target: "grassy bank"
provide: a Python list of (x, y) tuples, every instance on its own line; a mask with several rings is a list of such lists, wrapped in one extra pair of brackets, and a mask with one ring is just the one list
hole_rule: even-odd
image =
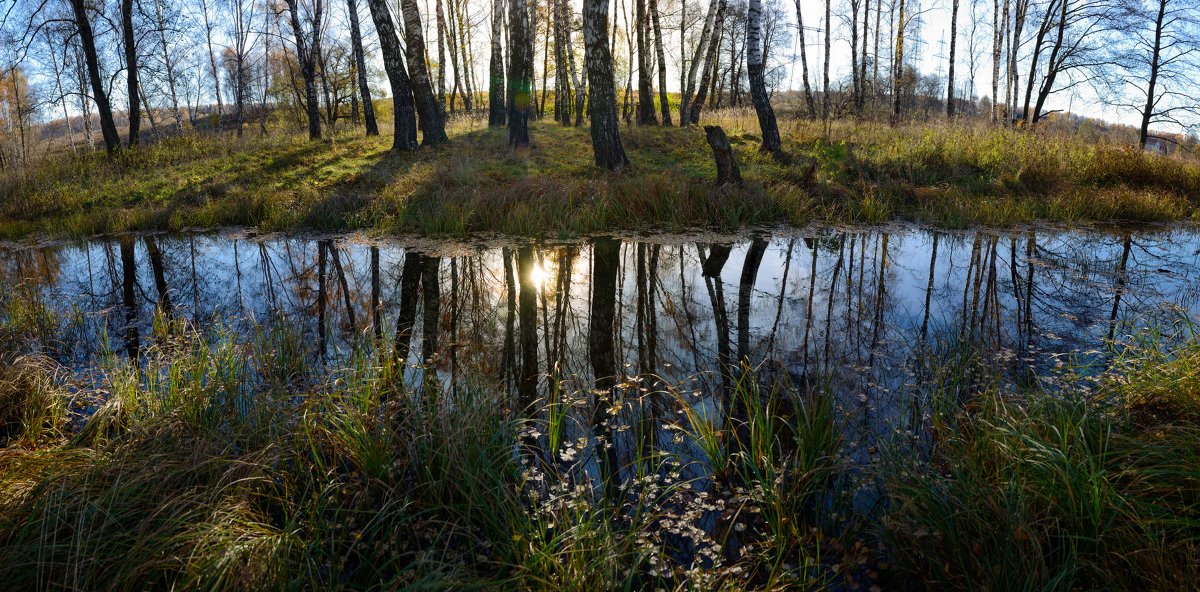
[(708, 121), (726, 127), (748, 182), (743, 188), (713, 189), (715, 169), (701, 129), (624, 128), (623, 135), (634, 168), (617, 176), (593, 168), (587, 129), (563, 128), (549, 122), (535, 123), (533, 149), (524, 154), (507, 149), (505, 129), (490, 130), (476, 119), (453, 123), (450, 147), (389, 156), (390, 137), (365, 138), (343, 131), (332, 141), (312, 143), (291, 132), (279, 131), (268, 137), (195, 136), (173, 139), (122, 154), (110, 162), (101, 153), (52, 159), (6, 177), (0, 186), (0, 236), (14, 237), (41, 232), (59, 235), (84, 235), (117, 230), (247, 225), (267, 228), (370, 229), (438, 234), (492, 231), (530, 235), (571, 235), (600, 230), (709, 226), (730, 229), (749, 224), (810, 221), (879, 222), (891, 219), (919, 220), (945, 226), (1004, 225), (1040, 220), (1156, 221), (1195, 218), (1200, 197), (1200, 164), (1119, 147), (1090, 145), (1066, 138), (965, 124), (889, 127), (879, 124), (835, 123), (827, 134), (818, 122), (783, 121), (784, 148), (792, 158), (782, 164), (758, 154), (757, 127), (750, 112), (723, 112)]
[[(843, 435), (848, 427), (827, 394), (760, 385), (747, 369), (722, 404), (732, 416), (704, 412), (691, 390), (664, 386), (644, 391), (631, 379), (597, 400), (591, 391), (555, 393), (520, 413), (514, 397), (483, 377), (447, 395), (434, 385), (400, 383), (387, 355), (376, 358), (368, 346), (323, 368), (303, 356), (307, 344), (285, 323), (268, 324), (250, 337), (160, 324), (138, 367), (117, 356), (103, 361), (98, 383), (78, 382), (53, 361), (71, 340), (36, 297), (9, 290), (0, 293), (0, 581), (15, 589), (381, 589), (412, 588), (589, 590), (642, 589), (1171, 589), (1200, 577), (1200, 381), (1200, 342), (1153, 337), (1124, 351), (1110, 372), (1080, 388), (1060, 376), (1057, 389), (1002, 393), (985, 386), (964, 399), (926, 401), (928, 421), (882, 445), (876, 463), (851, 463)], [(595, 484), (598, 437), (612, 443), (624, 465), (608, 490)], [(670, 438), (648, 440), (638, 435), (648, 400), (656, 403)], [(862, 488), (880, 488), (879, 504), (854, 503)], [(964, 385), (965, 379), (948, 362), (941, 380)]]

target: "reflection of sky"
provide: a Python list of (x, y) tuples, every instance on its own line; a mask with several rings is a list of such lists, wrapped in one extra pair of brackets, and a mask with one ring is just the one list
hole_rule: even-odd
[[(738, 294), (750, 240), (735, 243), (716, 284), (701, 276), (700, 245), (677, 237), (647, 240), (647, 267), (657, 251), (652, 288), (653, 311), (643, 315), (642, 326), (656, 326), (658, 373), (673, 380), (718, 368), (718, 312), (712, 298), (718, 287), (724, 298), (730, 351), (736, 356), (739, 330), (748, 333), (751, 362), (776, 359), (793, 378), (816, 372), (832, 373), (849, 397), (875, 384), (894, 391), (905, 379), (902, 370), (917, 350), (926, 313), (929, 341), (976, 343), (994, 354), (1029, 344), (1029, 353), (1100, 350), (1108, 333), (1123, 246), (1122, 235), (1085, 231), (990, 234), (938, 233), (936, 259), (930, 269), (934, 235), (927, 230), (880, 228), (851, 232), (819, 227), (772, 235), (751, 290), (746, 328), (739, 323)], [(207, 328), (218, 324), (245, 333), (251, 320), (262, 324), (282, 315), (299, 325), (317, 360), (318, 242), (308, 237), (201, 234), (154, 237), (162, 254), (162, 272), (175, 312)], [(117, 240), (99, 239), (74, 245), (0, 250), (0, 270), (9, 280), (38, 285), (53, 306), (97, 321), (84, 326), (74, 364), (83, 364), (97, 339), (106, 333), (118, 350), (123, 323), (121, 261)], [(499, 369), (508, 312), (502, 249), (481, 247), (440, 258), (441, 349), (457, 343), (459, 360), (469, 366)], [(383, 336), (388, 343), (395, 331), (404, 246), (347, 239), (330, 242), (325, 272), (328, 356), (346, 352), (355, 335), (372, 336), (372, 279), (378, 275)], [(591, 254), (588, 244), (538, 249), (542, 272), (537, 317), (540, 368), (557, 361), (562, 376), (590, 379), (588, 348)], [(1196, 313), (1199, 236), (1187, 229), (1134, 235), (1129, 249), (1118, 320), (1144, 324), (1157, 321), (1168, 303)], [(620, 252), (616, 329), (617, 359), (636, 373), (639, 351), (637, 244), (626, 242)], [(138, 315), (144, 333), (159, 297), (145, 239), (134, 237)], [(410, 361), (417, 363), (422, 341), (422, 305), (417, 312)], [(561, 302), (555, 293), (565, 281), (559, 274), (571, 251), (570, 296)], [(1032, 270), (1033, 301), (1023, 301)], [(448, 333), (453, 319), (458, 336), (453, 341)], [(372, 247), (378, 249), (378, 267), (372, 265)], [(811, 369), (803, 366), (806, 348)]]

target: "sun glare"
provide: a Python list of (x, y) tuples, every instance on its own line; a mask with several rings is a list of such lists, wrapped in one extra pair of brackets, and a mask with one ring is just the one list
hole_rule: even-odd
[(541, 263), (537, 263), (532, 266), (530, 273), (530, 280), (534, 285), (539, 287), (543, 286), (548, 276), (548, 273), (545, 268)]

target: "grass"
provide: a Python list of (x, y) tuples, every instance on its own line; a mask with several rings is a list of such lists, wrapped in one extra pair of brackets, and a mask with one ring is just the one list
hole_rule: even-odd
[[(546, 589), (870, 589), (1167, 589), (1200, 577), (1200, 422), (1196, 414), (1196, 334), (1147, 334), (1118, 350), (1111, 370), (1085, 380), (1068, 374), (1048, 376), (1017, 392), (966, 375), (980, 366), (945, 360), (938, 382), (965, 386), (930, 390), (933, 417), (882, 443), (881, 462), (852, 463), (842, 436), (849, 427), (830, 394), (771, 383), (744, 364), (726, 393), (699, 393), (645, 377), (627, 377), (602, 393), (562, 383), (527, 413), (516, 414), (514, 396), (485, 375), (448, 394), (430, 380), (400, 384), (384, 343), (366, 345), (323, 365), (305, 362), (308, 343), (282, 319), (265, 324), (251, 336), (158, 321), (138, 363), (105, 354), (91, 380), (77, 380), (53, 361), (71, 326), (18, 286), (0, 289), (0, 580), (15, 589)], [(594, 460), (607, 443), (622, 463), (613, 491), (598, 486)], [(854, 490), (877, 487), (884, 502), (867, 508), (854, 503)], [(641, 427), (664, 424), (648, 446)], [(95, 410), (80, 411), (81, 400), (95, 401)]]
[(634, 166), (621, 175), (595, 169), (587, 130), (536, 121), (531, 151), (510, 151), (504, 129), (489, 129), (478, 119), (459, 119), (450, 125), (451, 146), (401, 155), (389, 154), (390, 136), (364, 138), (345, 130), (326, 142), (310, 142), (290, 129), (279, 129), (268, 137), (190, 136), (165, 140), (109, 159), (98, 153), (50, 159), (0, 180), (0, 236), (17, 237), (37, 233), (78, 236), (114, 231), (238, 225), (277, 229), (365, 229), (447, 236), (487, 230), (520, 235), (561, 236), (616, 229), (675, 229), (700, 226), (727, 229), (767, 223), (922, 221), (944, 226), (1007, 225), (1036, 221), (1157, 221), (1196, 218), (1200, 199), (1200, 163), (1115, 146), (1088, 144), (1069, 138), (969, 123), (891, 126), (835, 122), (827, 133), (818, 122), (788, 119), (781, 122), (787, 161), (779, 162), (760, 154), (753, 115), (745, 110), (714, 113), (708, 122), (725, 126), (748, 181), (744, 187), (714, 189), (715, 168), (701, 129), (622, 127), (623, 141)]

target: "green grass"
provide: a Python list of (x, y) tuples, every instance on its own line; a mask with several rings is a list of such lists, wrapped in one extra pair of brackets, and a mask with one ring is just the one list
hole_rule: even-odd
[[(1035, 221), (1153, 221), (1195, 218), (1200, 200), (1200, 163), (1115, 146), (1086, 144), (1070, 138), (966, 123), (891, 126), (836, 122), (827, 135), (816, 121), (783, 120), (784, 148), (791, 158), (783, 164), (760, 154), (752, 112), (734, 111), (714, 113), (707, 122), (725, 126), (747, 179), (745, 187), (714, 189), (715, 167), (700, 128), (621, 128), (633, 167), (620, 175), (593, 168), (587, 128), (564, 128), (549, 121), (534, 123), (532, 150), (517, 153), (507, 148), (505, 129), (490, 129), (474, 118), (452, 123), (450, 147), (398, 155), (389, 154), (390, 136), (367, 138), (342, 130), (333, 141), (311, 142), (283, 128), (266, 137), (194, 136), (170, 139), (107, 159), (99, 153), (49, 159), (0, 180), (0, 236), (14, 237), (37, 233), (81, 236), (110, 231), (239, 225), (278, 229), (363, 229), (445, 235), (484, 231), (550, 236), (620, 229), (676, 229), (700, 226), (730, 230), (753, 224), (820, 221), (877, 223), (891, 219), (916, 220), (945, 226), (1006, 225)], [(815, 160), (816, 175), (806, 175)]]
[[(955, 359), (971, 352), (949, 351), (928, 404), (936, 416), (882, 444), (880, 463), (853, 464), (842, 440), (849, 427), (829, 394), (764, 383), (754, 368), (743, 366), (717, 411), (698, 412), (699, 393), (631, 376), (603, 395), (562, 385), (526, 414), (516, 415), (514, 397), (486, 376), (475, 376), (449, 397), (398, 382), (385, 343), (358, 349), (323, 366), (306, 362), (304, 337), (281, 319), (243, 337), (221, 328), (199, 332), (180, 323), (158, 322), (138, 365), (109, 353), (100, 359), (96, 382), (75, 382), (43, 352), (64, 346), (71, 324), (49, 314), (32, 293), (0, 286), (0, 580), (13, 589), (547, 589), (834, 589), (892, 587), (977, 590), (1169, 589), (1200, 577), (1200, 427), (1195, 376), (1197, 336), (1150, 334), (1121, 349), (1112, 369), (1081, 384), (1067, 376), (1047, 377), (1054, 388), (1001, 393), (993, 381), (967, 379), (981, 368)], [(626, 472), (615, 492), (606, 493), (583, 471), (595, 449), (593, 410), (628, 439), (616, 440)], [(648, 421), (662, 421), (676, 437), (646, 447), (637, 430)], [(885, 503), (866, 508), (853, 503), (855, 489), (879, 487)], [(99, 405), (89, 416), (77, 411), (83, 399)]]

